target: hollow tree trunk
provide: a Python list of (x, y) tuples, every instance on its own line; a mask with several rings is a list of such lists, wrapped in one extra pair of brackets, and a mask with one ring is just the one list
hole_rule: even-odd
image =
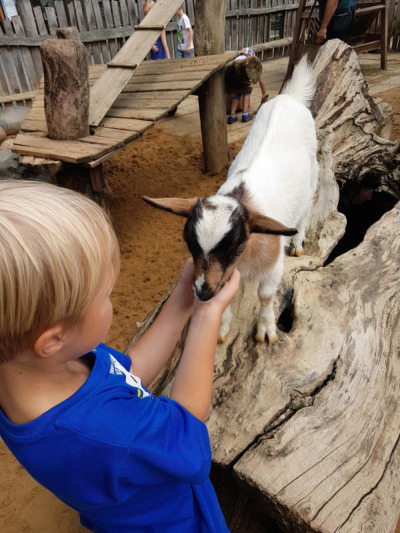
[[(314, 110), (318, 127), (320, 180), (313, 208), (305, 255), (300, 258), (286, 257), (284, 274), (275, 303), (275, 316), (282, 316), (278, 342), (271, 347), (254, 341), (258, 307), (256, 287), (243, 287), (233, 306), (234, 317), (227, 343), (217, 347), (213, 403), (207, 421), (215, 462), (223, 473), (225, 485), (216, 479), (222, 504), (232, 484), (239, 483), (240, 513), (231, 513), (232, 503), (224, 509), (232, 532), (257, 531), (248, 500), (256, 498), (259, 508), (267, 509), (286, 532), (353, 532), (394, 533), (400, 502), (400, 291), (400, 202), (369, 229), (360, 245), (325, 265), (327, 259), (345, 231), (346, 218), (337, 211), (339, 184), (385, 191), (400, 200), (399, 181), (400, 177), (399, 142), (393, 143), (380, 137), (390, 117), (387, 108), (369, 95), (355, 52), (341, 41), (333, 40), (322, 47), (314, 62), (314, 70), (318, 78)], [(167, 392), (184, 338), (184, 334), (169, 367), (153, 385), (155, 392)], [(158, 312), (159, 306), (149, 317), (136, 337), (141, 335)]]

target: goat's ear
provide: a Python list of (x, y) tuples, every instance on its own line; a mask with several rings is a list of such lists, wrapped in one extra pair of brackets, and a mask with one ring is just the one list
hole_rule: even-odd
[(188, 217), (193, 208), (196, 204), (199, 198), (192, 198), (188, 199), (180, 198), (151, 198), (144, 196), (142, 199), (150, 205), (159, 209), (167, 211), (184, 217)]
[(258, 213), (251, 214), (250, 212), (248, 221), (251, 234), (252, 233), (261, 233), (278, 235), (291, 236), (296, 234), (297, 230), (294, 228), (289, 228), (272, 218), (262, 215)]

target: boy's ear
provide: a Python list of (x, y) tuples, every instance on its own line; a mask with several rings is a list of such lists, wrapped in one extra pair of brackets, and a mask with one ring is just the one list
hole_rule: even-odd
[(64, 329), (61, 325), (57, 325), (50, 328), (45, 331), (39, 336), (34, 345), (34, 352), (39, 356), (45, 358), (50, 357), (59, 351), (63, 347), (64, 341)]

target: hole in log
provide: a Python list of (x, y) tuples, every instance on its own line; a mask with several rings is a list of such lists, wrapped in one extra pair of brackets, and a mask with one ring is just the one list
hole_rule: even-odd
[(231, 533), (281, 533), (282, 531), (272, 517), (274, 513), (273, 506), (268, 503), (265, 499), (260, 497), (259, 493), (255, 489), (240, 481), (229, 467), (224, 468), (213, 463), (210, 476), (228, 527)]
[(293, 324), (294, 314), (294, 309), (293, 302), (294, 301), (290, 300), (282, 312), (278, 319), (277, 324), (278, 329), (286, 333), (290, 332)]
[(323, 266), (328, 265), (337, 257), (358, 246), (363, 240), (368, 228), (381, 218), (384, 213), (392, 209), (398, 200), (393, 196), (384, 192), (377, 192), (369, 188), (355, 189), (352, 184), (343, 188), (341, 192), (338, 210), (346, 216), (347, 220), (346, 232), (333, 250)]

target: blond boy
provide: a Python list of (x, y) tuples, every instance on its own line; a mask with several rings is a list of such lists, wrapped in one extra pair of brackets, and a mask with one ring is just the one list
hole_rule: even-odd
[[(187, 261), (176, 287), (153, 324), (125, 356), (102, 344), (113, 318), (110, 295), (119, 270), (119, 252), (117, 240), (106, 214), (91, 200), (75, 192), (38, 182), (4, 181), (0, 186), (0, 435), (13, 454), (35, 479), (80, 513), (82, 524), (90, 530), (100, 533), (145, 532), (228, 532), (209, 478), (211, 455), (205, 420), (211, 396), (214, 356), (221, 314), (237, 292), (239, 275), (236, 271), (219, 295), (208, 303), (193, 302), (192, 288), (193, 264)], [(191, 324), (169, 398), (155, 396), (146, 389), (168, 359), (191, 312)]]

